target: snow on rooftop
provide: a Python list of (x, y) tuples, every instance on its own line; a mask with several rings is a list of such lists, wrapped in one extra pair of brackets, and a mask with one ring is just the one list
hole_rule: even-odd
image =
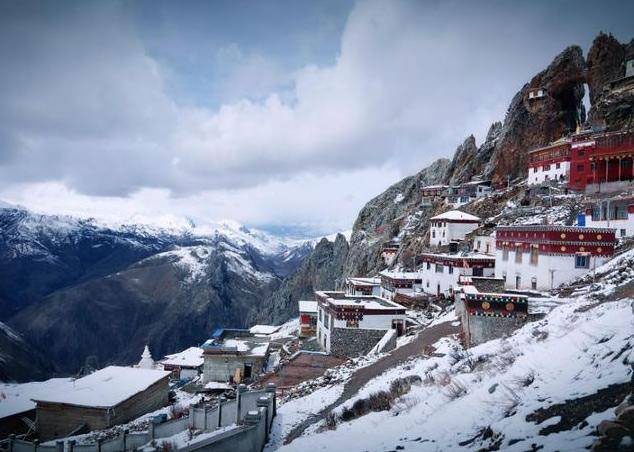
[(355, 277), (351, 277), (347, 280), (350, 284), (357, 285), (380, 285), (380, 278), (373, 278)]
[(422, 275), (418, 272), (401, 272), (386, 270), (382, 270), (379, 274), (386, 277), (396, 279), (421, 279)]
[(9, 416), (31, 410), (36, 408), (36, 404), (32, 399), (40, 398), (55, 393), (62, 392), (68, 388), (72, 388), (72, 379), (68, 378), (55, 378), (40, 382), (33, 382), (17, 384), (11, 383), (0, 383), (0, 419)]
[(268, 335), (272, 334), (276, 332), (280, 329), (280, 326), (264, 325), (254, 325), (254, 326), (250, 328), (249, 332), (252, 334), (257, 335)]
[(476, 216), (457, 210), (452, 210), (435, 216), (430, 218), (430, 220), (438, 220), (459, 221), (468, 221), (479, 222), (480, 218)]
[(110, 366), (76, 380), (61, 390), (34, 396), (34, 400), (43, 402), (58, 403), (81, 406), (106, 408), (115, 406), (144, 390), (153, 384), (170, 375), (170, 372), (166, 371), (115, 366)]
[(306, 300), (301, 300), (297, 303), (299, 303), (299, 311), (302, 312), (312, 312), (316, 313), (317, 311), (317, 303), (316, 301)]
[(187, 349), (175, 354), (168, 355), (160, 362), (165, 365), (170, 365), (188, 367), (198, 367), (202, 366), (204, 362), (203, 353), (203, 349), (198, 347), (191, 347)]

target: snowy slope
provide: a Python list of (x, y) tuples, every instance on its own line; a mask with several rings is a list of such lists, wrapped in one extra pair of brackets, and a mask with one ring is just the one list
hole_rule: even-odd
[[(577, 282), (572, 298), (558, 298), (553, 309), (544, 319), (526, 325), (508, 338), (491, 341), (465, 351), (454, 338), (445, 338), (437, 344), (438, 351), (445, 356), (416, 360), (388, 371), (371, 381), (354, 396), (335, 410), (336, 415), (357, 401), (381, 390), (388, 390), (391, 382), (400, 377), (419, 375), (423, 383), (413, 386), (409, 393), (399, 398), (389, 411), (374, 412), (348, 422), (339, 421), (335, 430), (312, 428), (303, 436), (278, 450), (284, 451), (315, 450), (356, 450), (383, 451), (396, 449), (445, 451), (459, 449), (512, 450), (523, 451), (538, 448), (545, 450), (579, 450), (592, 445), (596, 437), (592, 435), (601, 420), (613, 418), (615, 407), (631, 389), (634, 334), (634, 301), (626, 295), (634, 282), (634, 251), (628, 251), (596, 271), (599, 279), (594, 285), (588, 277)], [(301, 398), (293, 401), (294, 406), (303, 406)], [(275, 432), (274, 437), (283, 437), (284, 432)]]

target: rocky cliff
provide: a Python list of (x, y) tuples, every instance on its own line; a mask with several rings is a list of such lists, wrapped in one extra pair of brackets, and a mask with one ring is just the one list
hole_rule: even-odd
[[(582, 51), (578, 46), (570, 46), (554, 59), (548, 68), (531, 78), (513, 98), (509, 107), (491, 157), (485, 168), (485, 176), (492, 179), (494, 183), (505, 183), (508, 177), (515, 178), (524, 176), (528, 152), (536, 147), (543, 146), (575, 130), (577, 126), (585, 121), (585, 112), (582, 101), (584, 94), (584, 79), (585, 63)], [(545, 97), (529, 99), (529, 90), (540, 88), (545, 90)]]
[(306, 299), (310, 300), (314, 299), (314, 290), (331, 290), (336, 289), (343, 272), (343, 266), (348, 254), (348, 243), (342, 234), (338, 234), (333, 243), (324, 237), (315, 247), (312, 253), (302, 264), (295, 274), (284, 280), (278, 290), (262, 303), (265, 308), (260, 310), (255, 318), (259, 322), (278, 324), (298, 315), (298, 300)]
[(628, 44), (623, 44), (611, 35), (601, 33), (593, 42), (587, 57), (587, 79), (592, 107), (589, 113), (589, 121), (596, 126), (605, 126), (611, 130), (617, 130), (627, 127), (634, 127), (634, 123), (632, 105), (634, 105), (634, 81), (612, 84), (625, 76), (625, 63), (628, 58), (634, 58), (634, 39)]
[[(634, 51), (632, 42), (628, 45), (621, 44), (613, 37), (601, 34), (596, 39), (588, 55), (588, 69), (581, 49), (577, 46), (569, 47), (555, 57), (548, 67), (531, 78), (513, 97), (503, 121), (492, 124), (483, 143), (479, 147), (473, 136), (469, 136), (457, 148), (451, 161), (439, 160), (416, 175), (405, 178), (366, 204), (355, 221), (349, 252), (344, 267), (346, 275), (371, 275), (384, 268), (380, 253), (384, 244), (395, 238), (401, 242), (396, 265), (410, 266), (414, 256), (426, 248), (429, 217), (448, 209), (443, 204), (421, 205), (420, 187), (434, 183), (456, 184), (468, 181), (475, 176), (490, 178), (497, 187), (505, 186), (508, 180), (525, 178), (528, 153), (535, 148), (546, 145), (572, 132), (586, 121), (586, 112), (582, 101), (585, 92), (584, 83), (588, 82), (592, 104), (591, 115), (604, 117), (612, 127), (621, 128), (631, 116), (629, 108), (634, 104), (631, 88), (625, 90), (613, 89), (609, 82), (623, 75), (625, 58)], [(505, 207), (506, 199), (520, 195), (519, 191), (513, 190), (500, 198), (466, 206), (462, 209), (480, 216), (493, 216)], [(544, 90), (544, 96), (530, 97), (528, 93), (538, 89)]]
[(428, 217), (426, 212), (416, 213), (422, 199), (421, 188), (427, 185), (442, 183), (445, 179), (451, 162), (446, 159), (440, 159), (435, 162), (415, 175), (407, 177), (388, 188), (385, 192), (368, 202), (360, 212), (354, 225), (350, 243), (350, 248), (344, 267), (344, 275), (349, 276), (361, 276), (375, 273), (384, 267), (380, 255), (383, 244), (399, 234), (401, 229), (413, 226), (418, 223), (424, 222)]

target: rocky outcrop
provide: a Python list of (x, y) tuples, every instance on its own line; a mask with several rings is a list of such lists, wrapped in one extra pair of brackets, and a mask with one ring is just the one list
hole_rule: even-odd
[(590, 93), (591, 108), (589, 114), (590, 123), (596, 127), (605, 126), (611, 131), (634, 126), (632, 107), (634, 103), (634, 80), (613, 84), (625, 76), (625, 64), (627, 59), (634, 57), (634, 40), (627, 45), (621, 43), (611, 35), (601, 33), (593, 42), (587, 57), (587, 81)]
[(471, 134), (457, 149), (450, 165), (447, 171), (445, 182), (446, 184), (453, 185), (470, 181), (475, 176), (481, 176), (494, 151), (502, 129), (502, 122), (495, 122), (490, 127), (484, 143), (478, 148), (475, 139)]
[(314, 300), (314, 290), (333, 290), (337, 288), (343, 271), (343, 266), (348, 253), (348, 243), (342, 234), (338, 234), (334, 242), (323, 238), (315, 247), (312, 253), (302, 264), (295, 274), (283, 281), (282, 286), (264, 302), (255, 319), (258, 322), (277, 324), (284, 322), (298, 315), (298, 300), (306, 299)]
[(371, 200), (362, 208), (354, 225), (350, 243), (350, 250), (344, 266), (344, 276), (362, 276), (376, 273), (384, 267), (381, 257), (381, 252), (383, 245), (395, 236), (406, 226), (425, 221), (428, 217), (427, 209), (420, 209), (422, 197), (421, 188), (427, 185), (441, 183), (445, 180), (447, 172), (451, 162), (446, 159), (439, 159), (432, 164), (415, 175), (407, 177), (388, 188), (385, 192)]
[(31, 346), (16, 332), (0, 321), (0, 382), (16, 381), (20, 382), (32, 380), (44, 380), (53, 370), (53, 365), (44, 356)]
[[(495, 147), (485, 169), (485, 175), (497, 183), (504, 183), (509, 175), (512, 178), (523, 177), (527, 163), (528, 152), (536, 147), (543, 146), (575, 130), (578, 125), (585, 121), (585, 112), (582, 102), (584, 91), (585, 64), (581, 48), (571, 45), (554, 59), (547, 69), (534, 76), (513, 98), (509, 107)], [(529, 99), (529, 90), (542, 88), (546, 92), (543, 97)]]

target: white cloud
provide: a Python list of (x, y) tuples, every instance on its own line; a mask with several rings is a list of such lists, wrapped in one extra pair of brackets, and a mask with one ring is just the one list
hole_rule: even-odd
[[(228, 215), (248, 223), (321, 221), (328, 211), (357, 210), (372, 195), (398, 177), (398, 173), (384, 167), (399, 167), (401, 174), (414, 172), (437, 157), (450, 155), (457, 144), (471, 132), (482, 138), (491, 122), (500, 119), (512, 95), (530, 75), (545, 66), (562, 47), (560, 38), (534, 36), (534, 29), (545, 9), (524, 7), (510, 13), (505, 5), (490, 9), (452, 2), (434, 3), (369, 1), (357, 4), (348, 18), (335, 64), (325, 67), (307, 66), (289, 74), (268, 56), (231, 46), (218, 49), (216, 58), (227, 67), (216, 89), (225, 91), (227, 99), (245, 97), (214, 110), (182, 104), (166, 90), (164, 73), (173, 74), (172, 68), (164, 68), (148, 54), (131, 21), (119, 4), (78, 4), (51, 15), (12, 10), (0, 21), (0, 55), (10, 69), (0, 72), (0, 179), (6, 183), (4, 193), (31, 193), (24, 184), (42, 187), (68, 187), (57, 194), (71, 206), (80, 199), (95, 206), (114, 198), (118, 204), (144, 208), (144, 202), (180, 213), (198, 199), (219, 207), (208, 215)], [(323, 193), (331, 190), (330, 183), (342, 196), (323, 203)], [(143, 198), (149, 193), (162, 193), (159, 197)]]

